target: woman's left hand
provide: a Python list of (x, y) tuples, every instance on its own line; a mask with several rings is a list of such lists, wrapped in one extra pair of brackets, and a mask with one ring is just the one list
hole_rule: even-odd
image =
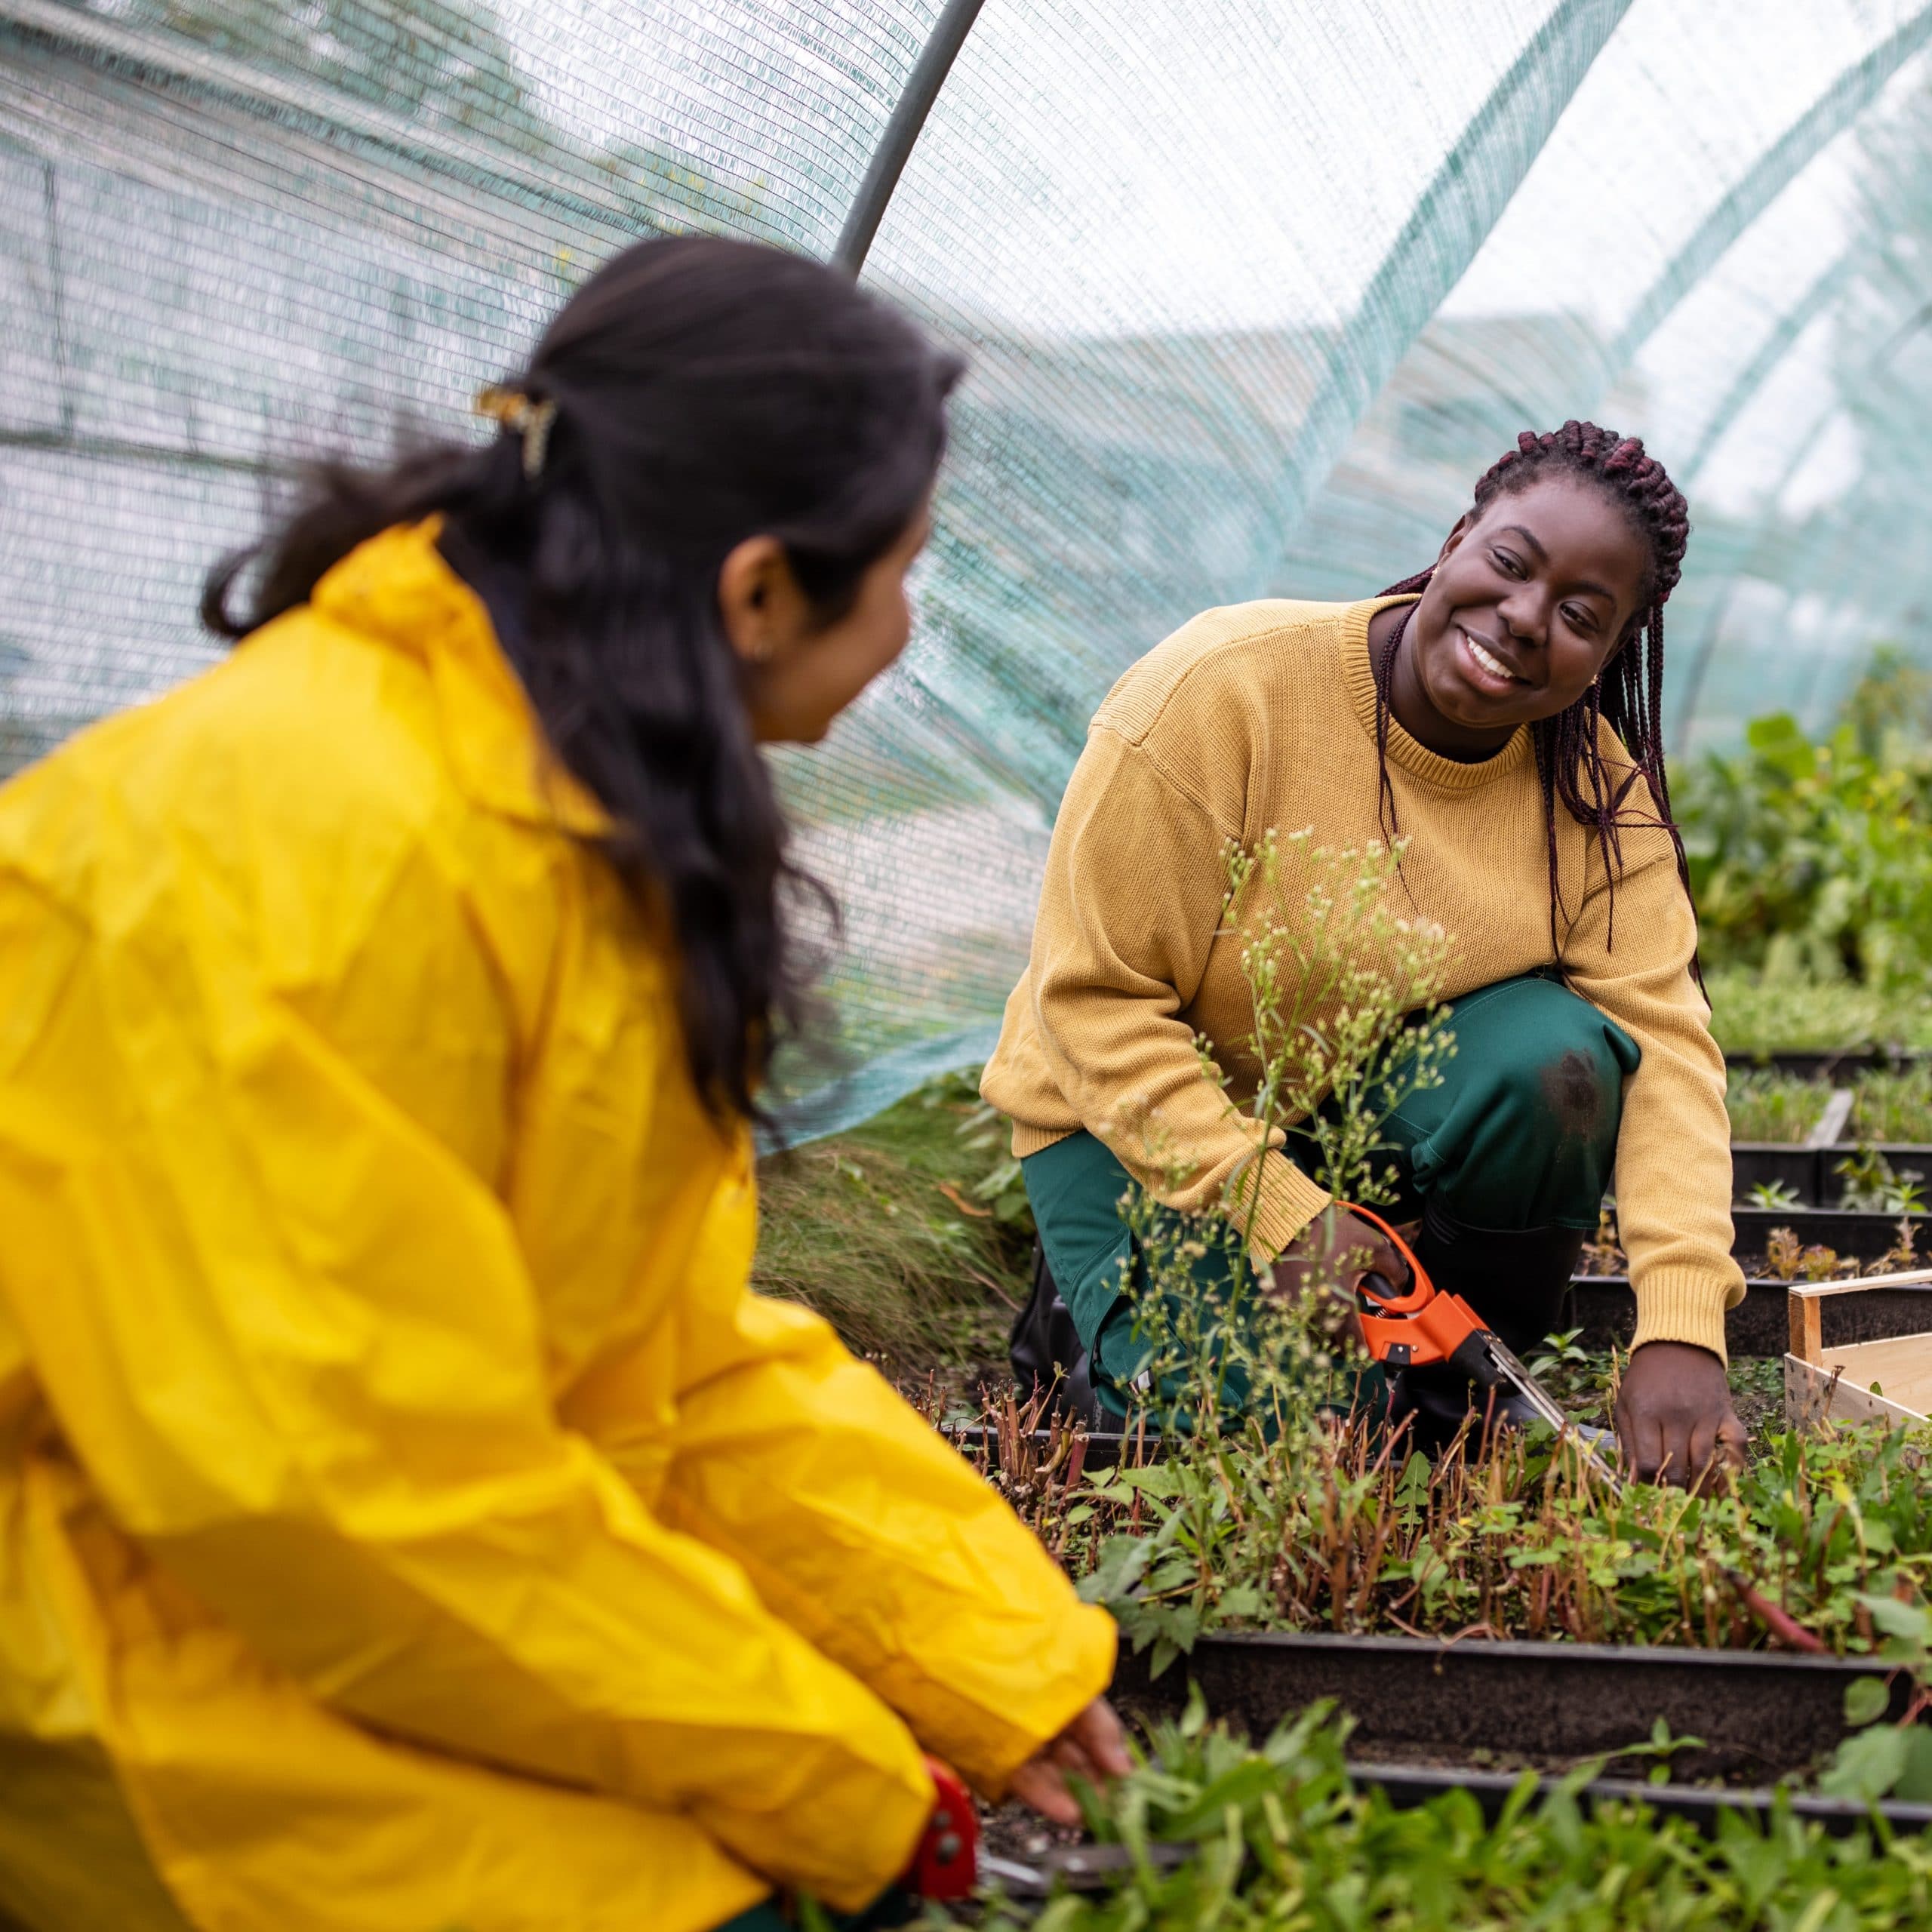
[(1081, 1822), (1079, 1808), (1066, 1781), (1069, 1775), (1078, 1775), (1099, 1789), (1133, 1768), (1120, 1721), (1105, 1699), (1095, 1699), (1060, 1734), (1021, 1766), (1011, 1780), (1010, 1795), (1054, 1823), (1072, 1826)]
[(1725, 1471), (1744, 1466), (1748, 1438), (1733, 1406), (1724, 1364), (1713, 1352), (1694, 1345), (1658, 1340), (1638, 1346), (1622, 1378), (1614, 1418), (1627, 1465), (1638, 1481), (1706, 1487)]

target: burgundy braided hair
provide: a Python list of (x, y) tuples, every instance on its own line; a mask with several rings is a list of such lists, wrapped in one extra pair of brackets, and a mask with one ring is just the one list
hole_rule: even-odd
[[(1570, 474), (1589, 479), (1618, 502), (1647, 540), (1651, 553), (1641, 614), (1585, 695), (1564, 710), (1529, 728), (1546, 804), (1552, 949), (1561, 958), (1556, 920), (1560, 904), (1555, 812), (1559, 801), (1575, 820), (1595, 832), (1608, 876), (1614, 937), (1614, 882), (1621, 863), (1620, 828), (1632, 825), (1659, 826), (1669, 832), (1687, 896), (1690, 881), (1681, 835), (1671, 814), (1662, 728), (1663, 605), (1679, 580), (1690, 530), (1686, 500), (1640, 440), (1572, 419), (1555, 432), (1524, 432), (1475, 486), (1474, 506), (1479, 514), (1497, 496), (1516, 493), (1547, 473)], [(1378, 764), (1385, 832), (1395, 832), (1394, 798), (1386, 761), (1390, 684), (1396, 647), (1407, 627), (1407, 613), (1375, 665)], [(1634, 769), (1614, 785), (1600, 743), (1599, 723), (1607, 721), (1629, 755)], [(1626, 819), (1621, 810), (1639, 774), (1648, 786), (1657, 816)], [(1435, 574), (1432, 567), (1389, 587), (1385, 595), (1420, 593)], [(1694, 955), (1693, 971), (1702, 986), (1701, 969)]]

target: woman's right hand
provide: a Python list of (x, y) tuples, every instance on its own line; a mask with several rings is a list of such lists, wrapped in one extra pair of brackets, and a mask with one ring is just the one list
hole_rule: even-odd
[(1066, 1780), (1075, 1774), (1099, 1790), (1133, 1769), (1120, 1721), (1104, 1698), (1090, 1703), (1063, 1730), (1014, 1773), (1009, 1795), (1054, 1823), (1069, 1826), (1081, 1823), (1080, 1809)]
[(1324, 1211), (1283, 1253), (1270, 1269), (1273, 1294), (1284, 1301), (1300, 1301), (1313, 1284), (1354, 1306), (1354, 1283), (1369, 1274), (1381, 1276), (1393, 1290), (1403, 1290), (1409, 1279), (1409, 1268), (1388, 1236), (1374, 1225), (1339, 1206)]

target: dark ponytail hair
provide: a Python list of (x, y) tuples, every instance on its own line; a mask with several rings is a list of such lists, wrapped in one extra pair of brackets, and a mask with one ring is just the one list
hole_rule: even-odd
[[(309, 598), (319, 578), (357, 545), (389, 526), (441, 515), (445, 557), (482, 598), (556, 757), (600, 801), (617, 828), (607, 848), (631, 892), (677, 950), (685, 1051), (698, 1091), (714, 1115), (764, 1118), (757, 1097), (774, 1047), (803, 1023), (807, 978), (783, 900), (800, 888), (829, 898), (788, 861), (785, 821), (752, 731), (716, 600), (718, 568), (735, 545), (757, 534), (777, 537), (819, 617), (830, 623), (848, 610), (865, 573), (904, 534), (930, 491), (944, 448), (946, 398), (962, 368), (896, 312), (817, 261), (739, 242), (694, 237), (648, 241), (614, 257), (562, 308), (509, 390), (553, 411), (534, 478), (525, 473), (527, 429), (481, 448), (441, 442), (412, 451), (383, 472), (323, 466), (293, 517), (264, 541), (224, 561), (208, 580), (202, 616), (217, 634), (233, 640)], [(239, 578), (254, 565), (255, 588), (238, 613), (230, 607)]]

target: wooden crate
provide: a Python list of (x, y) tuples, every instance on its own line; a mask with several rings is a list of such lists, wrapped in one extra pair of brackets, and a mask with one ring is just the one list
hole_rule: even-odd
[[(1932, 1269), (1921, 1269), (1860, 1279), (1792, 1284), (1789, 1291), (1789, 1349), (1785, 1358), (1785, 1407), (1788, 1426), (1814, 1429), (1829, 1421), (1883, 1422), (1897, 1428), (1923, 1426), (1932, 1416)], [(1857, 1334), (1859, 1340), (1825, 1340), (1828, 1325)], [(1829, 1318), (1841, 1311), (1860, 1318), (1832, 1324)], [(1841, 1298), (1872, 1297), (1863, 1304), (1842, 1301)], [(1899, 1332), (1882, 1332), (1896, 1321)]]

